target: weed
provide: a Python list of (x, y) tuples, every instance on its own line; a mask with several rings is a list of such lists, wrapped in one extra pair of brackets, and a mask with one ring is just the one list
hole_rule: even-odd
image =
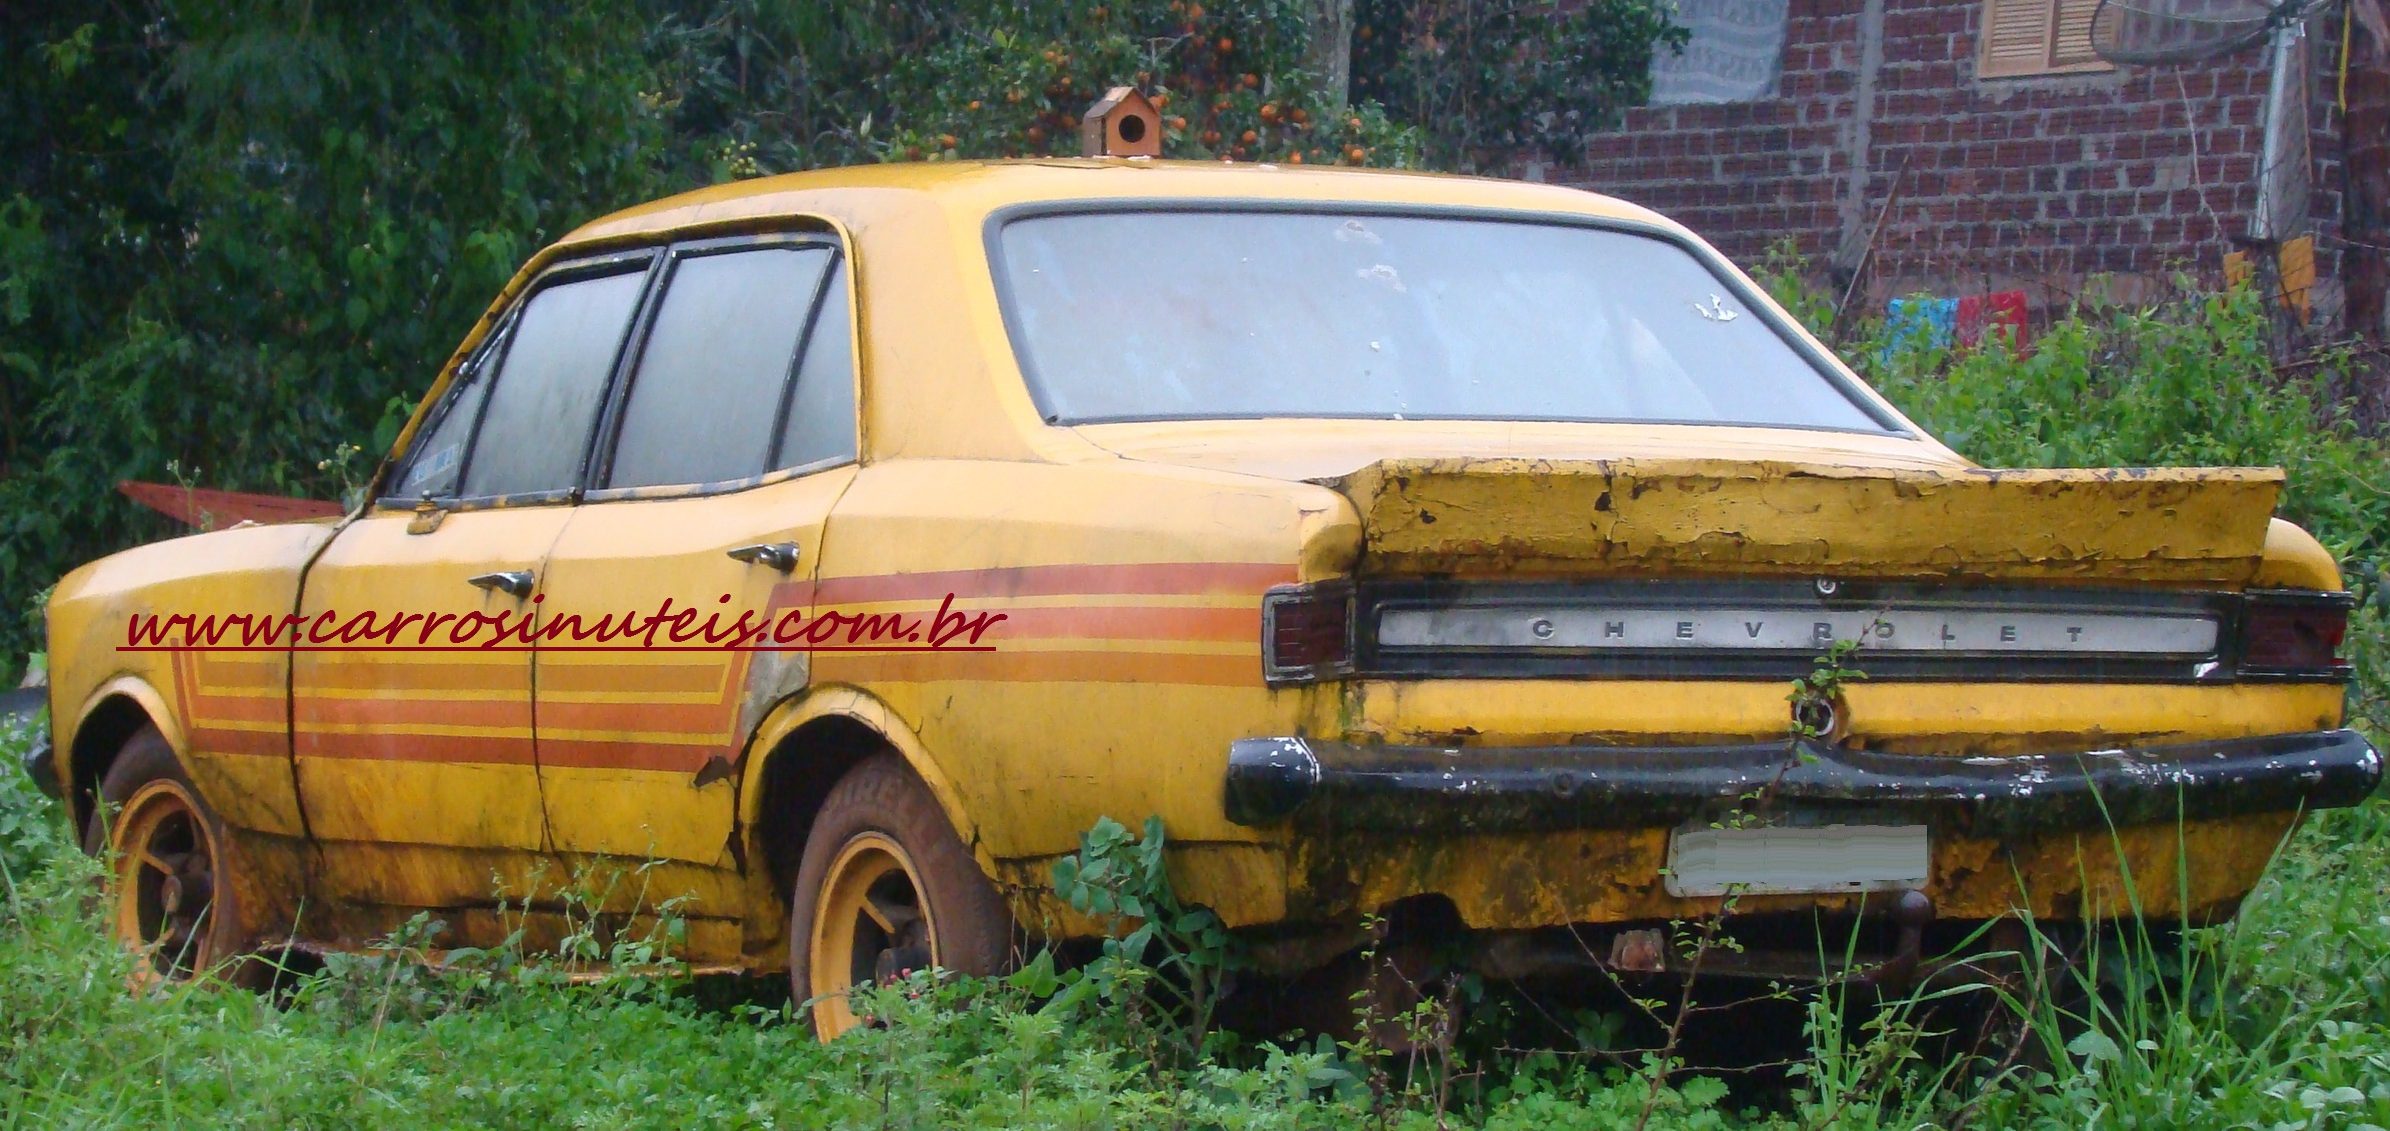
[(1139, 837), (1111, 818), (1102, 818), (1081, 837), (1080, 851), (1057, 860), (1052, 873), (1056, 892), (1076, 910), (1110, 924), (1100, 960), (1085, 970), (1086, 983), (1107, 1001), (1122, 1006), (1134, 1024), (1150, 1026), (1190, 1062), (1202, 1059), (1225, 979), (1243, 964), (1234, 939), (1217, 915), (1206, 908), (1185, 906), (1178, 898), (1167, 873), (1164, 830), (1158, 817), (1148, 819)]

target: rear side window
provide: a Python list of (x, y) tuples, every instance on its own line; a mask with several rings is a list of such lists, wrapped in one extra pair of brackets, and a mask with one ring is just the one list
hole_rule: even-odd
[(855, 388), (856, 374), (853, 346), (851, 305), (842, 264), (834, 267), (809, 335), (775, 462), (779, 468), (855, 459), (857, 445)]
[(645, 264), (620, 272), (557, 283), (535, 292), (526, 305), (495, 375), (464, 472), (463, 495), (481, 497), (562, 490), (577, 486), (583, 457), (614, 364), (643, 289)]
[(721, 482), (755, 476), (771, 468), (776, 427), (808, 319), (836, 253), (821, 246), (782, 246), (687, 256), (676, 262), (641, 355), (625, 407), (608, 485), (617, 488)]

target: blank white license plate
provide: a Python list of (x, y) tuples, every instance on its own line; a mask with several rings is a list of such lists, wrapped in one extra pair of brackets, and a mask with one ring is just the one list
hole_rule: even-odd
[(1665, 888), (1674, 896), (1710, 896), (1740, 893), (1830, 893), (1923, 887), (1930, 874), (1929, 835), (1924, 825), (1839, 824), (1818, 826), (1733, 828), (1680, 828), (1671, 834)]

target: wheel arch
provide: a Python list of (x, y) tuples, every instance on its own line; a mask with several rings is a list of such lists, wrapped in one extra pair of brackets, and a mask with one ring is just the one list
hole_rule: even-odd
[(838, 778), (871, 755), (885, 751), (897, 754), (929, 791), (985, 874), (997, 876), (993, 859), (985, 851), (975, 822), (952, 782), (911, 728), (889, 706), (859, 688), (833, 685), (794, 697), (773, 710), (755, 732), (739, 789), (739, 835), (749, 862), (749, 899), (768, 901), (751, 909), (751, 924), (777, 933), (786, 914), (786, 901), (811, 823)]
[(68, 762), (70, 788), (66, 799), (73, 827), (79, 837), (91, 816), (102, 780), (128, 740), (144, 726), (154, 724), (179, 759), (187, 748), (179, 725), (162, 695), (144, 679), (133, 675), (120, 675), (101, 684), (85, 697), (62, 753)]

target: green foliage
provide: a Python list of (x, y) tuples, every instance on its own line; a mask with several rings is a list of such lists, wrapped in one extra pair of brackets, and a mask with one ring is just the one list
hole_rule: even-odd
[(1362, 0), (1353, 11), (1351, 90), (1329, 89), (1315, 71), (1318, 0), (983, 0), (782, 6), (732, 0), (699, 17), (671, 15), (656, 100), (718, 175), (897, 159), (1078, 154), (1078, 114), (1112, 84), (1133, 83), (1153, 93), (1166, 123), (1163, 154), (1170, 157), (1456, 168), (1503, 167), (1522, 155), (1570, 161), (1587, 136), (1645, 97), (1654, 43), (1673, 46), (1685, 37), (1655, 0), (1452, 2), (1448, 0)]
[[(1200, 1058), (1225, 977), (1242, 964), (1233, 938), (1217, 915), (1207, 908), (1188, 907), (1178, 899), (1167, 870), (1165, 835), (1159, 817), (1149, 817), (1140, 837), (1107, 816), (1082, 835), (1080, 851), (1057, 860), (1053, 868), (1054, 890), (1075, 910), (1107, 924), (1102, 959), (1084, 972), (1086, 980), (1105, 1000), (1128, 1008), (1134, 1021), (1154, 1020), (1190, 1058)], [(1142, 1009), (1149, 1002), (1159, 1010)]]
[(8, 756), (0, 765), (0, 895), (13, 899), (17, 884), (39, 872), (46, 863), (74, 848), (62, 807), (40, 792), (32, 778), (20, 770), (21, 751), (28, 750), (46, 727), (46, 710), (33, 716), (0, 716), (0, 753)]
[(70, 4), (11, 14), (0, 54), (0, 224), (0, 589), (11, 609), (0, 629), (0, 670), (31, 643), (14, 606), (75, 563), (167, 531), (112, 490), (120, 478), (160, 479), (169, 461), (210, 471), (207, 486), (336, 497), (342, 479), (318, 461), (342, 443), (369, 439), (394, 395), (411, 401), (529, 250), (585, 218), (668, 188), (655, 159), (665, 121), (638, 98), (643, 27), (586, 7), (518, 1), (462, 8), (152, 0), (86, 24)]
[(668, 16), (658, 103), (670, 109), (678, 136), (698, 139), (696, 156), (720, 176), (877, 161), (1078, 155), (1080, 113), (1113, 84), (1139, 84), (1153, 96), (1165, 120), (1164, 155), (1169, 157), (1361, 164), (1417, 164), (1417, 129), (1395, 123), (1374, 106), (1339, 116), (1340, 99), (1305, 72), (1308, 0), (1253, 0), (1207, 5), (1176, 0), (967, 0), (961, 3), (768, 5), (739, 1), (720, 5), (702, 20)]
[(1837, 639), (1829, 644), (1825, 654), (1815, 657), (1812, 670), (1794, 680), (1787, 698), (1792, 707), (1790, 730), (1794, 738), (1820, 739), (1830, 736), (1832, 714), (1840, 709), (1843, 689), (1848, 683), (1866, 678), (1865, 672), (1854, 665), (1853, 659), (1865, 644), (1863, 640)]
[(1680, 51), (1690, 32), (1671, 23), (1672, 5), (1610, 2), (1567, 4), (1536, 0), (1356, 0), (1355, 95), (1381, 102), (1396, 119), (1422, 124), (1428, 164), (1440, 168), (1499, 171), (1526, 157), (1567, 165), (1576, 162), (1593, 134), (1614, 127), (1622, 110), (1642, 104), (1649, 97), (1651, 61), (1655, 51)]

